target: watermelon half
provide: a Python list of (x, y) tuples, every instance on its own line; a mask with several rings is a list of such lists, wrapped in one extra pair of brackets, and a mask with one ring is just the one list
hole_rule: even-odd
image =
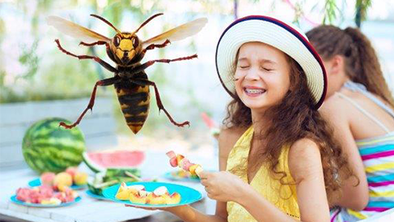
[(89, 152), (83, 152), (83, 159), (87, 166), (93, 171), (97, 173), (98, 172), (104, 171), (109, 168), (114, 169), (132, 169), (138, 167), (143, 161), (145, 157), (144, 152), (140, 151), (118, 150), (113, 151)]

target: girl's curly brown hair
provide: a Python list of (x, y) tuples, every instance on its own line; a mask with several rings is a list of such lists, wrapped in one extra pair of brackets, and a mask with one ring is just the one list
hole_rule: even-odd
[[(270, 120), (268, 130), (267, 128), (262, 132), (255, 132), (255, 139), (264, 138), (265, 148), (250, 159), (253, 164), (252, 169), (257, 169), (263, 162), (267, 163), (271, 172), (279, 177), (280, 182), (285, 185), (286, 172), (278, 172), (277, 167), (282, 150), (286, 145), (290, 145), (303, 138), (308, 138), (314, 141), (320, 147), (320, 151), (323, 168), (325, 187), (329, 202), (333, 200), (334, 195), (337, 195), (342, 182), (351, 176), (355, 176), (351, 170), (338, 142), (334, 141), (333, 136), (333, 131), (322, 117), (317, 110), (314, 109), (315, 102), (307, 84), (306, 76), (304, 72), (297, 62), (290, 57), (286, 55), (290, 66), (290, 81), (292, 85), (280, 104), (274, 106), (268, 109), (264, 114)], [(241, 100), (237, 97), (230, 102), (227, 108), (227, 115), (223, 122), (225, 127), (232, 128), (246, 128), (252, 125), (252, 121), (251, 110), (243, 104)]]

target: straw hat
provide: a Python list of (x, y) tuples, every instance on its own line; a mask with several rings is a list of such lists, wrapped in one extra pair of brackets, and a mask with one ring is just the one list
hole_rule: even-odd
[(220, 80), (225, 89), (231, 96), (235, 98), (235, 89), (233, 79), (233, 66), (235, 63), (235, 57), (242, 44), (253, 41), (261, 42), (272, 46), (282, 51), (294, 59), (299, 64), (306, 74), (308, 86), (315, 100), (315, 110), (320, 107), (325, 97), (327, 89), (327, 79), (325, 70), (321, 59), (318, 54), (309, 42), (305, 34), (293, 27), (283, 22), (271, 17), (254, 15), (241, 18), (235, 21), (227, 27), (221, 36), (217, 45), (215, 58), (217, 72)]

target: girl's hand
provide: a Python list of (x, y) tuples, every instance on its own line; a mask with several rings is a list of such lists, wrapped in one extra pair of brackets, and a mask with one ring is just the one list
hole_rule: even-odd
[(237, 176), (227, 171), (213, 172), (202, 171), (199, 175), (201, 180), (202, 185), (204, 185), (206, 191), (209, 198), (219, 201), (223, 202), (232, 201), (239, 202), (244, 196), (245, 187), (249, 186)]

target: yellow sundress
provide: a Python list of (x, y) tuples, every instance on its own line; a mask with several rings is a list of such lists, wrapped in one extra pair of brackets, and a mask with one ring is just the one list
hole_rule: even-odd
[[(264, 163), (258, 170), (251, 182), (250, 185), (257, 191), (267, 200), (273, 204), (279, 209), (288, 215), (296, 219), (300, 220), (300, 214), (297, 199), (296, 189), (293, 178), (291, 176), (288, 165), (288, 157), (289, 147), (286, 147), (282, 152), (279, 158), (279, 163), (276, 168), (280, 171), (284, 171), (287, 176), (283, 180), (294, 184), (290, 185), (282, 185), (279, 180), (274, 178), (276, 176), (269, 172), (268, 166)], [(254, 130), (251, 126), (240, 138), (236, 143), (230, 153), (227, 162), (227, 166), (226, 170), (232, 172), (232, 169), (236, 169), (235, 172), (244, 182), (248, 183), (247, 176), (247, 168), (250, 146)], [(256, 221), (252, 215), (240, 205), (234, 202), (227, 202), (228, 222), (252, 222)]]

